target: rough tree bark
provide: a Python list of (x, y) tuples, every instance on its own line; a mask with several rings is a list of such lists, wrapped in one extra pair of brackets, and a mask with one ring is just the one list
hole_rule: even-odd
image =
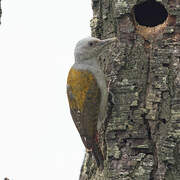
[(93, 18), (91, 21), (92, 35), (101, 39), (116, 36), (120, 41), (109, 46), (100, 57), (101, 63), (107, 78), (107, 82), (109, 89), (109, 93), (108, 116), (104, 125), (100, 138), (100, 145), (105, 157), (104, 170), (101, 172), (97, 167), (94, 159), (90, 153), (86, 153), (80, 176), (80, 180), (112, 180), (116, 179), (131, 180), (180, 180), (180, 0), (150, 0), (147, 4), (147, 0), (92, 0)]

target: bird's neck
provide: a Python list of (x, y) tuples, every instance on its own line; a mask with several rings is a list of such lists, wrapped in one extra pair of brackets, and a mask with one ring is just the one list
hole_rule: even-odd
[(100, 66), (97, 59), (83, 59), (85, 60), (77, 61), (76, 60), (76, 64), (82, 64), (92, 66), (95, 68), (97, 67), (98, 69)]

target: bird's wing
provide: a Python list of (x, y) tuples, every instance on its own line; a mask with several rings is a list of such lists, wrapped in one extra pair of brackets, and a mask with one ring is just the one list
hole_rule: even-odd
[(95, 78), (94, 79), (93, 81), (92, 81), (86, 94), (86, 96), (83, 109), (82, 116), (83, 127), (85, 132), (86, 132), (87, 144), (92, 144), (96, 137), (97, 130), (97, 126), (98, 118), (100, 110), (101, 92), (99, 87)]
[(97, 83), (96, 79), (92, 73), (86, 70), (76, 70), (72, 68), (71, 69), (68, 76), (67, 85), (67, 92), (69, 103), (71, 114), (74, 122), (79, 132), (83, 142), (87, 149), (91, 148), (91, 144), (95, 135), (96, 135), (97, 127), (98, 116), (99, 112), (100, 104), (101, 93)]

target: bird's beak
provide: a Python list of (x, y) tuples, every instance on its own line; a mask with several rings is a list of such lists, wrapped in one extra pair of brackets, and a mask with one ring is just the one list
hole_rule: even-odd
[(100, 40), (99, 45), (101, 47), (105, 47), (105, 46), (110, 44), (118, 40), (117, 39), (116, 37), (112, 37), (114, 38), (109, 38), (104, 40)]

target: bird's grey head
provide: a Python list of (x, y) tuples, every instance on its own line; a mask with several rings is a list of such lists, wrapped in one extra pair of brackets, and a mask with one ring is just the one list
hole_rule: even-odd
[(99, 54), (105, 46), (115, 41), (117, 39), (115, 38), (111, 38), (103, 40), (101, 40), (97, 38), (91, 37), (87, 37), (89, 38), (85, 38), (79, 41), (76, 45), (74, 53), (75, 58), (75, 62), (79, 62), (82, 63), (87, 61), (88, 60), (96, 61)]

